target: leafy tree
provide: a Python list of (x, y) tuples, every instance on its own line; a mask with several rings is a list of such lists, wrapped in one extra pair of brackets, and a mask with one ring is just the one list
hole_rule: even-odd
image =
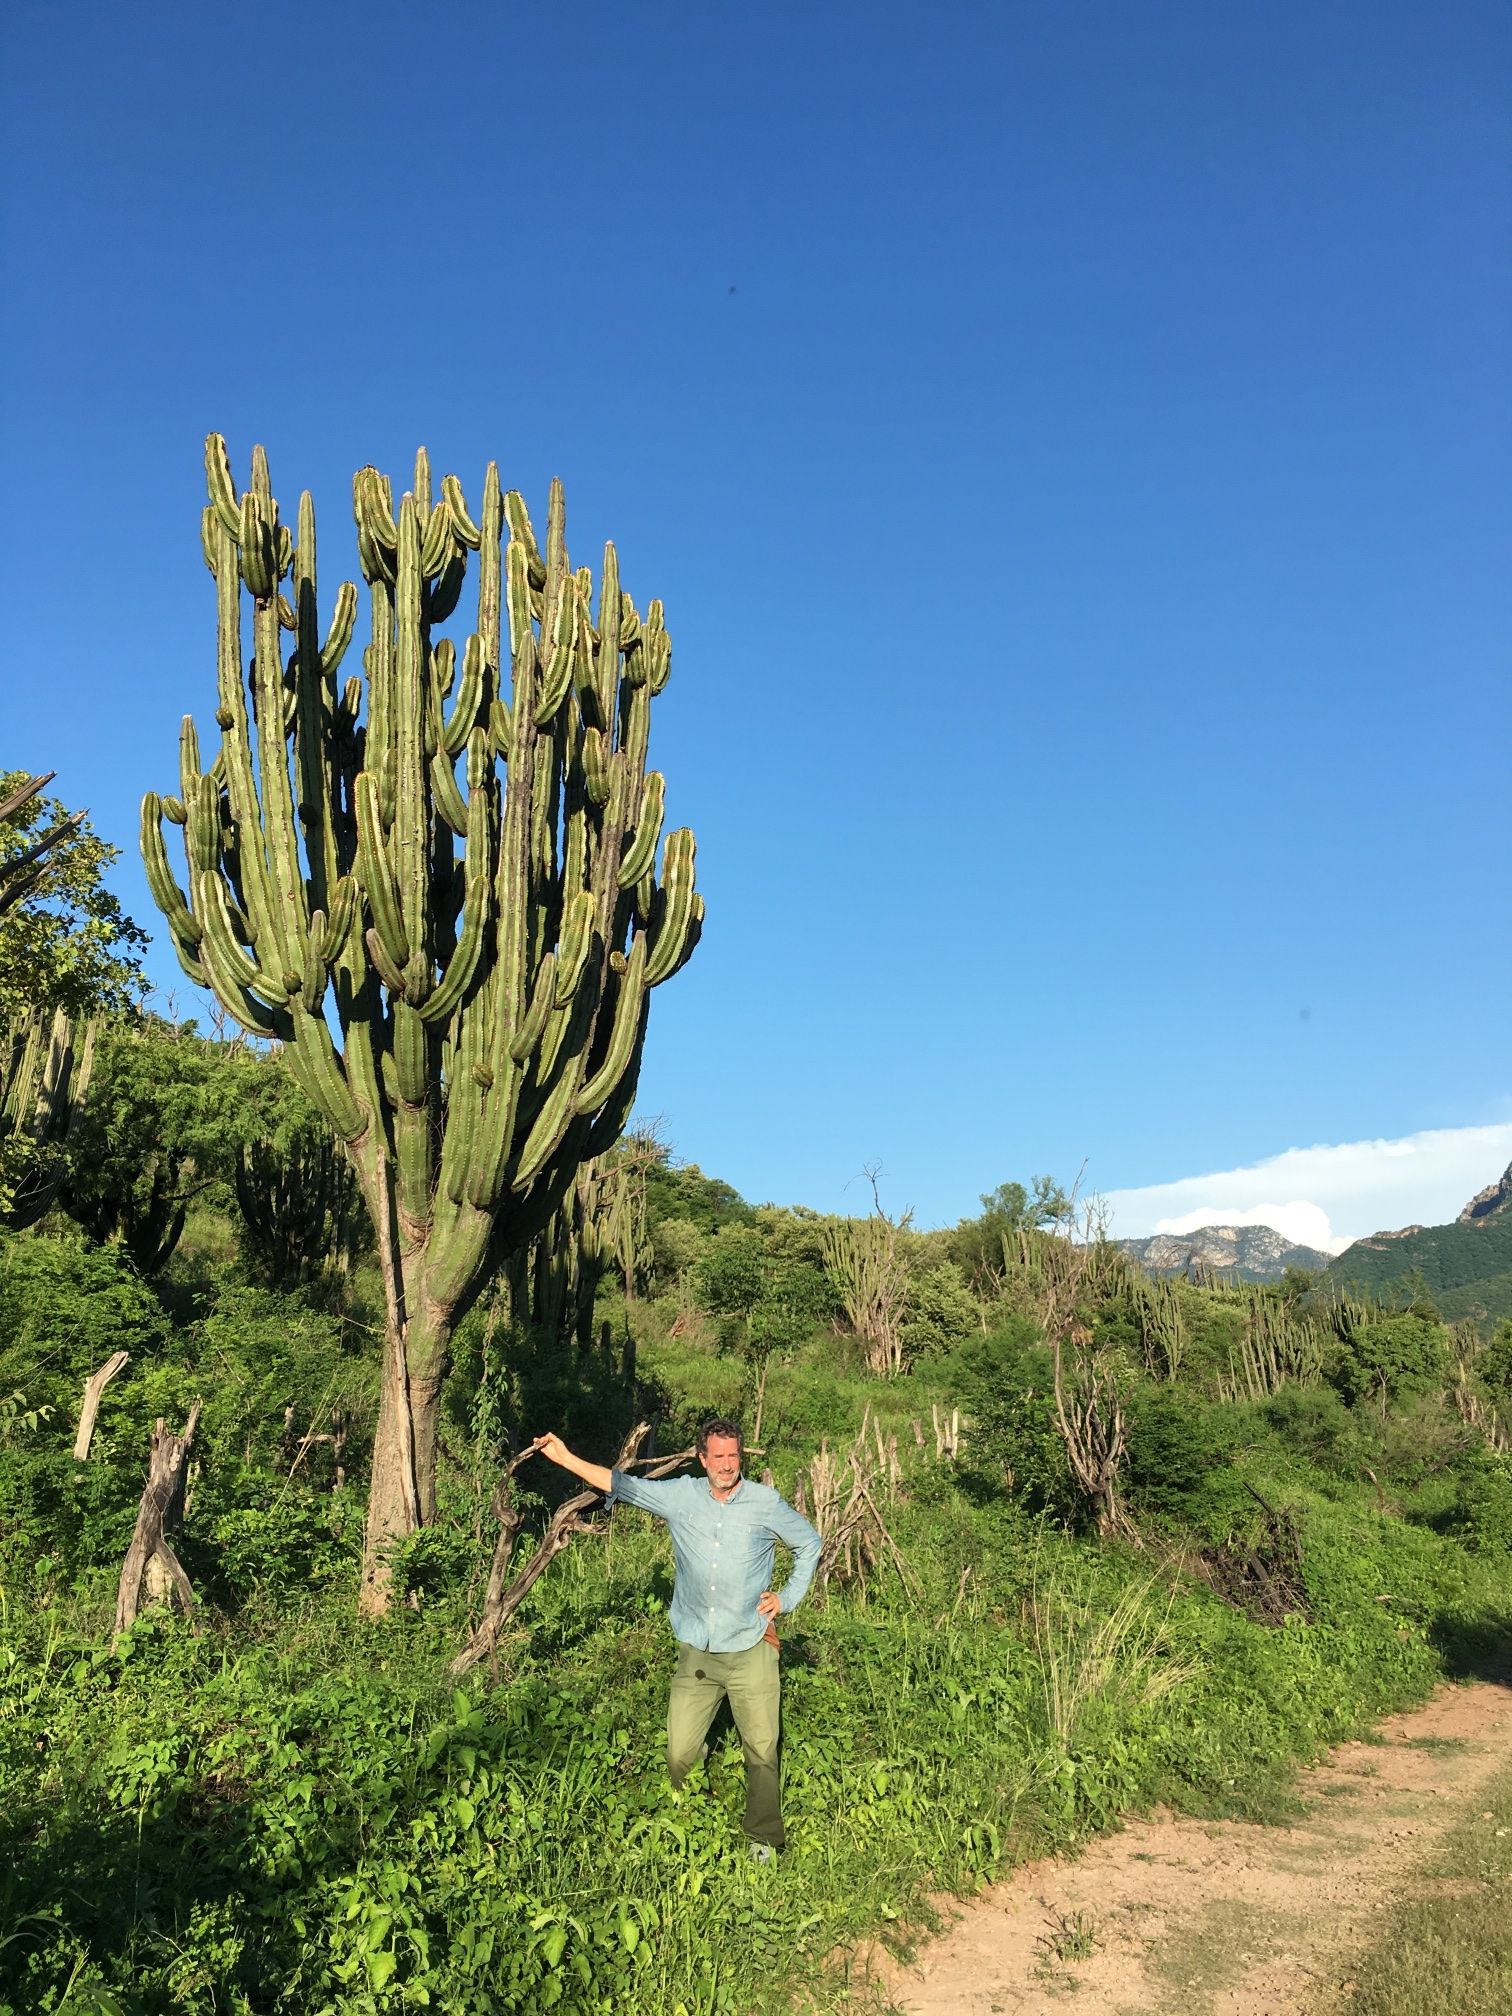
[(701, 1305), (710, 1315), (745, 1317), (760, 1299), (763, 1287), (765, 1258), (760, 1237), (753, 1227), (736, 1225), (709, 1243), (695, 1266), (695, 1288)]
[(697, 1164), (673, 1166), (669, 1162), (647, 1172), (647, 1219), (652, 1230), (665, 1219), (685, 1219), (701, 1231), (713, 1232), (726, 1225), (754, 1223), (756, 1214), (733, 1187), (722, 1180), (705, 1176)]
[(1064, 1224), (1072, 1212), (1072, 1200), (1062, 1186), (1046, 1175), (1037, 1175), (1028, 1188), (1018, 1182), (1005, 1182), (981, 1196), (982, 1212), (977, 1218), (961, 1220), (951, 1237), (951, 1257), (959, 1267), (968, 1285), (979, 1292), (1003, 1269), (1004, 1239), (1022, 1230), (1042, 1230)]
[(100, 1032), (89, 1095), (76, 1134), (72, 1170), (63, 1200), (69, 1212), (99, 1243), (121, 1243), (144, 1275), (157, 1272), (172, 1255), (193, 1200), (230, 1178), (237, 1146), (309, 1117), (309, 1104), (272, 1062), (243, 1043), (206, 1040), (192, 1022), (177, 1026), (153, 1016), (137, 1026), (118, 1021)]
[(1350, 1404), (1367, 1399), (1386, 1404), (1406, 1394), (1425, 1392), (1444, 1381), (1448, 1365), (1447, 1337), (1441, 1322), (1409, 1310), (1393, 1314), (1373, 1309), (1366, 1321), (1349, 1326), (1331, 1370), (1331, 1380)]
[(59, 801), (36, 792), (21, 797), (22, 788), (33, 782), (24, 771), (0, 771), (0, 890), (6, 899), (0, 907), (0, 1027), (13, 1022), (28, 1008), (64, 1007), (77, 1016), (128, 1008), (139, 990), (141, 953), (148, 940), (103, 883), (120, 852), (94, 834), (86, 813), (69, 813)]

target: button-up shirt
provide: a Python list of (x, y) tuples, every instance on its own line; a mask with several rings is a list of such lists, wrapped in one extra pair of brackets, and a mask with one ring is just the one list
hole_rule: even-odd
[(716, 1498), (707, 1477), (646, 1480), (614, 1469), (609, 1502), (623, 1502), (651, 1512), (667, 1522), (673, 1542), (676, 1572), (669, 1622), (678, 1640), (701, 1651), (738, 1652), (759, 1643), (767, 1628), (755, 1605), (771, 1584), (775, 1541), (780, 1539), (793, 1551), (793, 1568), (779, 1598), (782, 1612), (793, 1610), (807, 1592), (821, 1553), (820, 1534), (772, 1487), (743, 1478), (725, 1499)]

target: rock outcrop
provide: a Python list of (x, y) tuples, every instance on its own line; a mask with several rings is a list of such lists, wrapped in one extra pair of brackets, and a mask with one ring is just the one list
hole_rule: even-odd
[(1512, 1209), (1512, 1163), (1499, 1180), (1479, 1192), (1466, 1204), (1458, 1215), (1458, 1223), (1482, 1224)]

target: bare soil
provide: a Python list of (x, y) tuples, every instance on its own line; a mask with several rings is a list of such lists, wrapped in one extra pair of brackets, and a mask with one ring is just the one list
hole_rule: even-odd
[(1442, 1689), (1426, 1707), (1386, 1720), (1370, 1740), (1346, 1743), (1296, 1781), (1303, 1813), (1285, 1827), (1191, 1820), (1160, 1813), (1090, 1845), (1078, 1859), (1027, 1864), (962, 1908), (958, 1919), (909, 1966), (885, 1958), (873, 1961), (872, 1975), (894, 2010), (913, 2016), (1219, 2016), (1321, 2016), (1347, 2006), (1355, 1961), (1382, 1931), (1389, 1907), (1450, 1829), (1474, 1817), (1487, 1785), (1512, 1757), (1512, 1686), (1484, 1681)]

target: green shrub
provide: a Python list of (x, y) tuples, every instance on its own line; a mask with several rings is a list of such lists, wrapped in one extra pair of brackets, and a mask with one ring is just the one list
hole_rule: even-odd
[(911, 1361), (925, 1354), (944, 1352), (961, 1341), (981, 1333), (981, 1309), (964, 1282), (959, 1267), (947, 1259), (925, 1269), (911, 1280), (902, 1331), (907, 1356)]
[(1497, 1556), (1512, 1554), (1512, 1456), (1485, 1451), (1461, 1480), (1450, 1529), (1475, 1553)]
[(1052, 1356), (1027, 1318), (1011, 1317), (990, 1335), (967, 1340), (952, 1355), (949, 1372), (970, 1420), (965, 1452), (972, 1469), (983, 1473), (1026, 1511), (1046, 1513), (1067, 1526), (1080, 1526), (1087, 1517), (1087, 1504), (1074, 1485), (1055, 1414)]
[(1408, 1310), (1400, 1313), (1376, 1312), (1341, 1343), (1328, 1372), (1331, 1379), (1348, 1403), (1368, 1400), (1389, 1402), (1404, 1394), (1422, 1392), (1442, 1382), (1448, 1370), (1448, 1340), (1443, 1324), (1434, 1318)]
[(1190, 1513), (1214, 1466), (1227, 1460), (1229, 1452), (1215, 1432), (1213, 1412), (1185, 1389), (1170, 1385), (1138, 1384), (1123, 1396), (1127, 1431), (1126, 1488), (1129, 1506), (1132, 1511), (1174, 1516)]

